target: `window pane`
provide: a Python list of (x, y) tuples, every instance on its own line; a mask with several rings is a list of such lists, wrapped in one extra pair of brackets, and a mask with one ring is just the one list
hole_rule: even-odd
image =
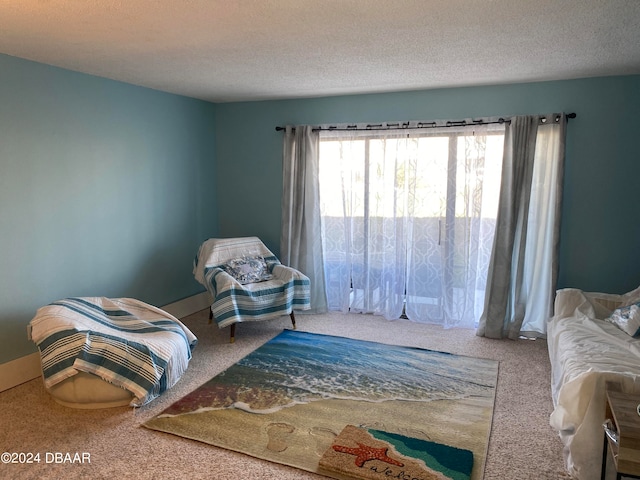
[(449, 136), (444, 137), (428, 137), (419, 139), (417, 161), (415, 177), (415, 186), (412, 200), (413, 206), (412, 213), (414, 217), (423, 218), (435, 218), (444, 217), (446, 210), (446, 196), (447, 188), (449, 145)]
[(364, 156), (365, 140), (354, 140), (352, 141), (321, 141), (319, 155), (319, 173), (321, 210), (322, 216), (364, 216)]

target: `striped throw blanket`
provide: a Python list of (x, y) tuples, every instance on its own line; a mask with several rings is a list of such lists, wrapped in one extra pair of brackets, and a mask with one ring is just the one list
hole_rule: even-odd
[(271, 263), (273, 279), (262, 282), (244, 285), (240, 284), (220, 267), (205, 268), (205, 276), (207, 289), (214, 298), (211, 308), (212, 313), (219, 327), (223, 328), (237, 322), (246, 321), (267, 320), (291, 313), (292, 310), (308, 310), (310, 306), (310, 282), (308, 278), (296, 270), (282, 265)]
[(37, 345), (40, 351), (45, 386), (49, 388), (82, 371), (96, 375), (108, 382), (130, 391), (133, 395), (132, 406), (140, 406), (149, 402), (174, 385), (186, 370), (191, 356), (191, 351), (197, 342), (195, 335), (175, 317), (158, 308), (135, 299), (127, 298), (112, 299), (101, 297), (66, 298), (40, 308), (30, 323), (30, 337)]

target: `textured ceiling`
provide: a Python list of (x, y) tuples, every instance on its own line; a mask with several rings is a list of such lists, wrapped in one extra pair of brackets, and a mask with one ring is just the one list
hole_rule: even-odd
[(0, 53), (160, 90), (216, 102), (292, 98), (564, 79), (640, 73), (640, 0), (106, 0), (0, 0)]

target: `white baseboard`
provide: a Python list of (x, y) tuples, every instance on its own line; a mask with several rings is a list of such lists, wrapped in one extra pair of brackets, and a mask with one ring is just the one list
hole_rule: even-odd
[(173, 303), (160, 307), (175, 317), (179, 319), (208, 308), (211, 304), (210, 298), (208, 292), (202, 292), (202, 293), (194, 295)]
[(38, 351), (31, 354), (0, 365), (0, 392), (9, 389), (33, 379), (41, 375), (40, 355)]
[[(36, 352), (5, 363), (0, 364), (0, 392), (4, 391), (41, 376), (40, 352)], [(173, 303), (166, 305), (161, 308), (177, 318), (182, 318), (207, 308), (210, 306), (209, 296), (207, 292), (203, 292)]]

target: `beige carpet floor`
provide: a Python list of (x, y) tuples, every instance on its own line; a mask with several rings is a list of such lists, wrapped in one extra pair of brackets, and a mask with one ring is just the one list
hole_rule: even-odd
[[(0, 452), (40, 453), (40, 464), (0, 464), (1, 479), (95, 479), (120, 478), (151, 479), (275, 479), (284, 480), (319, 479), (324, 477), (175, 436), (146, 429), (141, 424), (159, 413), (177, 400), (231, 365), (291, 324), (287, 316), (273, 321), (237, 325), (236, 344), (228, 344), (228, 329), (220, 330), (214, 325), (208, 325), (207, 310), (182, 319), (200, 340), (187, 372), (176, 386), (148, 405), (138, 409), (127, 407), (98, 410), (76, 410), (60, 406), (47, 395), (40, 378), (0, 393)], [(380, 317), (365, 315), (332, 313), (324, 315), (297, 315), (298, 330), (446, 351), (457, 354), (494, 359), (500, 362), (494, 414), (484, 479), (565, 479), (561, 442), (547, 422), (552, 409), (550, 391), (550, 367), (545, 340), (493, 340), (477, 337), (473, 330), (443, 328), (399, 320), (390, 322)], [(84, 463), (65, 464), (47, 463), (47, 459), (63, 459), (66, 453), (72, 460), (77, 452)]]

